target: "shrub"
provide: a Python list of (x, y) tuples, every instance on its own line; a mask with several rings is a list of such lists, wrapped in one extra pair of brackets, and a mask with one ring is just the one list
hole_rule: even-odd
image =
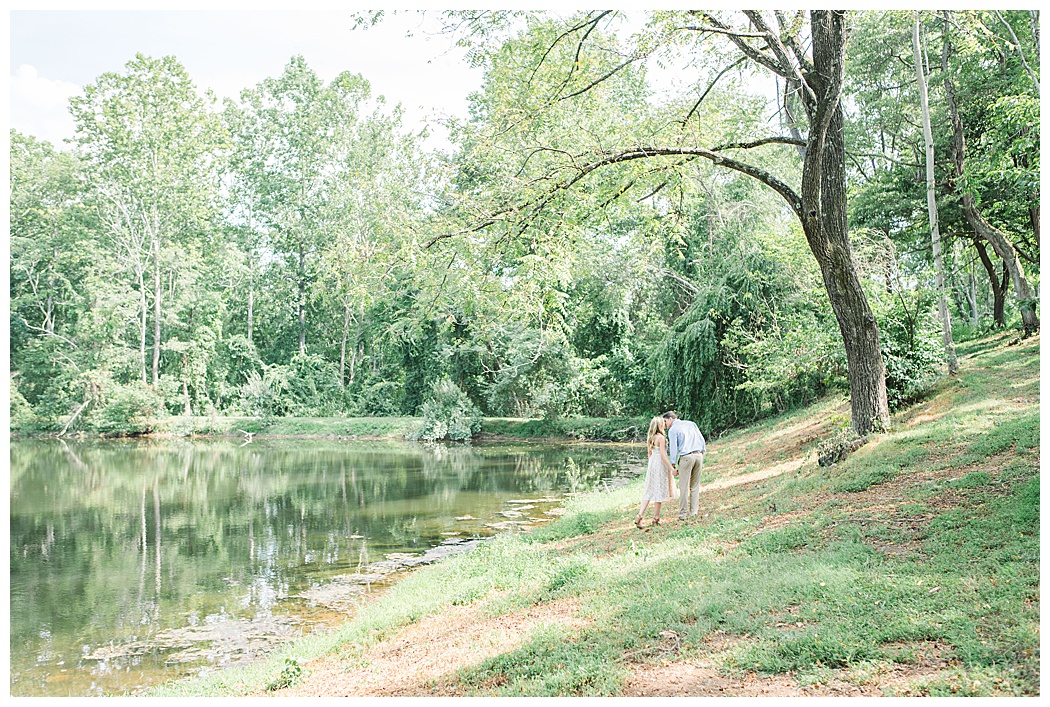
[(465, 393), (453, 382), (446, 379), (435, 384), (421, 408), (421, 414), (424, 419), (423, 426), (410, 437), (418, 440), (435, 441), (444, 439), (461, 440), (469, 439), (480, 431), (482, 422), (481, 413)]
[(343, 389), (340, 385), (338, 369), (336, 365), (319, 355), (298, 353), (292, 357), (288, 367), (287, 387), (290, 395), (291, 414), (299, 416), (329, 416), (342, 408)]
[(36, 428), (37, 424), (37, 418), (31, 406), (19, 390), (15, 382), (12, 380), (10, 388), (10, 425), (12, 430), (31, 430)]
[(158, 383), (158, 389), (166, 405), (166, 409), (170, 414), (177, 415), (182, 415), (185, 409), (185, 398), (183, 394), (182, 385), (181, 381), (175, 376), (168, 374), (161, 374)]
[(263, 374), (253, 370), (246, 373), (246, 382), (241, 386), (240, 394), (246, 408), (252, 415), (263, 418), (268, 418), (285, 413), (283, 396), (286, 380), (282, 366), (273, 366), (267, 368)]
[(101, 432), (114, 435), (132, 435), (147, 434), (155, 429), (159, 420), (164, 414), (164, 400), (157, 391), (143, 383), (136, 381), (128, 384), (117, 385), (107, 391), (104, 402), (90, 413), (90, 425)]
[(357, 396), (356, 404), (359, 414), (366, 416), (395, 416), (400, 415), (404, 399), (404, 386), (398, 381), (380, 381), (379, 382), (364, 386)]
[(890, 410), (897, 410), (921, 398), (938, 377), (938, 367), (944, 359), (943, 348), (940, 342), (940, 327), (930, 303), (923, 298), (916, 305), (915, 311), (907, 311), (899, 300), (879, 322), (881, 351), (886, 369), (887, 394)]

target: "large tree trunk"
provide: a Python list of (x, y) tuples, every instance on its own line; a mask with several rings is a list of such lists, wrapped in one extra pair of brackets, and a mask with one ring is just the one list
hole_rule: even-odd
[[(990, 224), (982, 215), (976, 206), (973, 195), (966, 190), (958, 195), (965, 219), (978, 236), (988, 241), (998, 256), (1002, 259), (1010, 277), (1019, 306), (1026, 336), (1033, 333), (1039, 329), (1039, 321), (1036, 312), (1036, 297), (1026, 278), (1022, 264), (1012, 243), (1004, 233)], [(960, 182), (965, 172), (965, 139), (964, 126), (957, 106), (953, 84), (945, 71), (945, 85), (949, 115), (953, 129), (953, 163), (956, 183)]]
[(944, 289), (944, 270), (935, 191), (934, 158), (934, 144), (930, 116), (926, 77), (920, 44), (920, 24), (917, 10), (914, 15), (912, 39), (925, 147), (925, 155), (927, 198), (935, 276), (935, 287), (938, 297), (938, 310), (942, 328), (942, 343), (944, 348), (950, 375), (958, 372), (958, 364), (952, 335), (950, 313)]
[(1004, 263), (1002, 270), (1002, 277), (998, 287), (993, 292), (993, 317), (996, 324), (999, 328), (1005, 328), (1006, 324), (1005, 315), (1005, 303), (1009, 282), (1009, 273)]
[(857, 436), (888, 428), (890, 422), (885, 381), (885, 369), (880, 349), (878, 329), (860, 282), (848, 235), (846, 200), (844, 128), (839, 89), (843, 75), (847, 32), (844, 12), (811, 11), (813, 46), (813, 70), (807, 77), (817, 99), (808, 108), (810, 123), (802, 180), (802, 224), (810, 248), (820, 267), (824, 283), (843, 338), (847, 360), (850, 389), (852, 427)]

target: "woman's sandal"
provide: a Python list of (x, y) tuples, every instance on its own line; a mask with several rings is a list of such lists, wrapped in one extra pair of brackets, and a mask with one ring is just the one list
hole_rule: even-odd
[(661, 525), (661, 520), (659, 517), (655, 517), (653, 521), (653, 525)]
[(641, 516), (637, 516), (634, 521), (634, 525), (639, 529), (643, 529), (642, 521), (642, 517)]

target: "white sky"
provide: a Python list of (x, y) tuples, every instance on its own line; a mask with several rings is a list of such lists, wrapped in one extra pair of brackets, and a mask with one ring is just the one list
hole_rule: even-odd
[[(183, 64), (199, 89), (210, 88), (220, 97), (236, 97), (241, 90), (280, 73), (293, 55), (301, 54), (325, 82), (346, 70), (362, 74), (371, 84), (374, 95), (384, 95), (389, 105), (401, 103), (406, 111), (404, 127), (417, 130), (427, 121), (433, 136), (428, 146), (449, 148), (445, 132), (436, 121), (445, 115), (466, 116), (468, 94), (481, 86), (482, 70), (468, 67), (449, 37), (436, 34), (441, 22), (437, 10), (390, 13), (375, 28), (353, 30), (352, 11), (369, 7), (358, 0), (331, 2), (303, 0), (270, 4), (280, 10), (270, 10), (265, 0), (249, 3), (233, 0), (184, 0), (181, 10), (170, 9), (172, 2), (17, 2), (10, 15), (10, 127), (60, 145), (73, 136), (73, 122), (68, 111), (68, 99), (105, 71), (119, 72), (138, 51), (154, 57), (173, 55)], [(649, 64), (649, 78), (665, 90), (677, 80), (674, 71)], [(645, 19), (636, 2), (608, 2), (614, 9), (627, 10), (629, 28)], [(528, 8), (570, 12), (573, 4), (529, 3)], [(484, 7), (516, 7), (507, 3), (485, 2)], [(302, 9), (288, 12), (289, 5)], [(323, 9), (334, 6), (345, 10)]]
[(10, 127), (56, 143), (73, 136), (73, 123), (67, 108), (69, 98), (105, 71), (119, 72), (138, 51), (151, 56), (174, 55), (184, 65), (199, 88), (210, 88), (220, 97), (235, 97), (242, 89), (279, 74), (292, 56), (300, 53), (326, 83), (344, 70), (362, 74), (371, 83), (374, 95), (385, 95), (389, 104), (404, 104), (407, 127), (419, 127), (429, 118), (434, 132), (442, 133), (432, 120), (444, 114), (466, 115), (468, 93), (480, 87), (481, 71), (467, 67), (448, 37), (433, 36), (439, 24), (435, 14), (411, 12), (388, 17), (374, 28), (354, 30), (350, 11), (255, 12), (228, 10), (214, 11), (13, 11), (10, 15)]

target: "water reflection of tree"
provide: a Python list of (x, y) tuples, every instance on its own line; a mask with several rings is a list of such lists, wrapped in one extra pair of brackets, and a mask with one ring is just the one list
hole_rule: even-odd
[(280, 596), (299, 592), (327, 575), (361, 568), (391, 549), (428, 547), (466, 502), (493, 513), (509, 495), (547, 492), (592, 483), (601, 471), (595, 464), (610, 454), (585, 447), (498, 446), (301, 443), (255, 443), (242, 448), (238, 444), (174, 439), (98, 443), (17, 441), (11, 445), (11, 531), (12, 649), (34, 646), (42, 627), (76, 635), (76, 642), (97, 643), (205, 620), (207, 616), (267, 610)]

